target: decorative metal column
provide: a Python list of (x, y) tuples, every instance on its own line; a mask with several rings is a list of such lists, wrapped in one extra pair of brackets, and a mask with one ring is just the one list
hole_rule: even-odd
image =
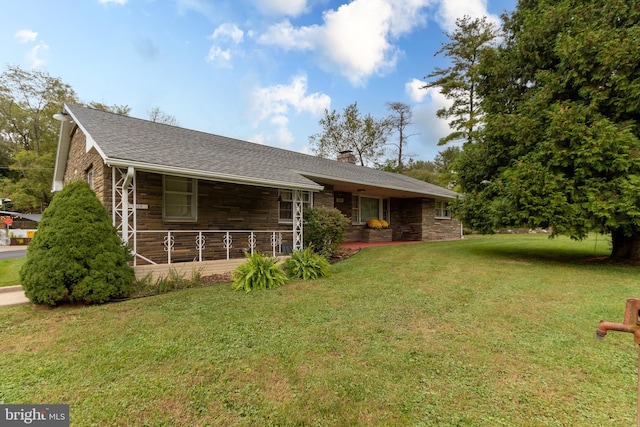
[(303, 234), (303, 191), (299, 190), (292, 190), (293, 200), (293, 250), (302, 250), (304, 245)]
[[(136, 216), (136, 202), (135, 171), (133, 167), (129, 167), (128, 169), (112, 168), (112, 213), (113, 223), (120, 235), (123, 245), (128, 245), (134, 254), (137, 252), (137, 244), (136, 233), (137, 227)], [(134, 256), (134, 266), (136, 261)]]

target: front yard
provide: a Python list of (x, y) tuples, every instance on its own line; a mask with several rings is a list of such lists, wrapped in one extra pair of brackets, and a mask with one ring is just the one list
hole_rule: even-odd
[(47, 309), (23, 306), (0, 309), (0, 403), (70, 403), (71, 425), (222, 425), (266, 425), (583, 426), (631, 426), (635, 424), (637, 347), (630, 334), (612, 332), (601, 342), (594, 337), (599, 319), (621, 322), (627, 297), (640, 297), (640, 267), (610, 265), (602, 259), (610, 247), (602, 237), (578, 243), (565, 239), (550, 240), (538, 235), (471, 237), (462, 241), (370, 248), (333, 266), (331, 277), (311, 282), (293, 282), (272, 291), (235, 292), (226, 284), (100, 306)]

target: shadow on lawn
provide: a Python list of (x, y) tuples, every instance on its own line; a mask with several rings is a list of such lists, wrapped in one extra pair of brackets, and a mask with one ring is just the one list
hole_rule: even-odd
[(584, 246), (572, 248), (565, 244), (561, 246), (555, 247), (551, 245), (533, 246), (526, 244), (519, 244), (515, 243), (490, 246), (485, 246), (474, 248), (469, 248), (469, 251), (477, 255), (490, 257), (494, 259), (501, 259), (505, 261), (523, 263), (539, 263), (562, 264), (589, 265), (605, 265), (636, 266), (639, 264), (625, 260), (616, 260), (609, 257), (610, 245), (606, 242), (599, 242), (591, 249), (585, 249)]

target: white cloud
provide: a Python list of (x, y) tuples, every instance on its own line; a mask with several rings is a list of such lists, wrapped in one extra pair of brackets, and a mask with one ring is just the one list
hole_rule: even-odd
[(275, 45), (287, 50), (312, 50), (317, 53), (320, 64), (326, 69), (337, 72), (344, 76), (355, 86), (363, 86), (369, 77), (375, 74), (384, 74), (395, 67), (400, 51), (394, 43), (394, 39), (413, 30), (417, 26), (426, 23), (425, 9), (432, 0), (355, 0), (336, 9), (324, 12), (322, 25), (295, 27), (287, 20), (272, 26), (256, 40), (263, 45)]
[(263, 134), (257, 134), (249, 138), (249, 141), (252, 142), (262, 145), (266, 144), (265, 143), (266, 138), (265, 137)]
[(307, 79), (306, 75), (299, 75), (294, 77), (289, 85), (278, 85), (255, 89), (253, 93), (253, 104), (252, 109), (255, 117), (254, 127), (265, 120), (278, 116), (286, 116), (292, 109), (296, 114), (307, 112), (313, 115), (320, 115), (324, 110), (329, 108), (331, 100), (328, 95), (321, 93), (317, 93), (307, 94)]
[[(422, 160), (432, 160), (438, 152), (447, 147), (438, 147), (438, 140), (451, 133), (447, 120), (441, 119), (436, 116), (436, 112), (443, 107), (450, 107), (453, 103), (440, 93), (440, 87), (432, 87), (427, 89), (421, 89), (425, 93), (421, 103), (413, 107), (413, 121), (419, 133), (420, 143), (423, 147), (425, 152), (428, 153), (428, 157)], [(412, 82), (419, 81), (415, 78)]]
[(215, 42), (210, 49), (205, 59), (208, 62), (212, 63), (217, 67), (231, 67), (232, 54), (230, 48), (223, 48), (224, 42), (229, 42), (236, 45), (242, 42), (244, 37), (244, 32), (233, 23), (224, 23), (217, 27), (209, 38)]
[(277, 128), (276, 135), (278, 140), (278, 144), (281, 145), (289, 146), (293, 143), (295, 139), (292, 133), (287, 127), (282, 127), (282, 126)]
[(490, 14), (487, 9), (487, 0), (440, 0), (440, 4), (436, 16), (439, 25), (447, 32), (453, 32), (456, 28), (456, 20), (466, 15), (472, 18), (480, 18), (484, 16), (488, 17), (489, 21), (494, 22), (499, 28), (501, 20), (498, 16)]
[(210, 39), (215, 40), (221, 39), (224, 40), (230, 40), (236, 44), (237, 44), (243, 41), (244, 32), (235, 24), (231, 23), (223, 23), (215, 29), (213, 33), (210, 37)]
[(214, 3), (209, 0), (176, 0), (177, 9), (179, 13), (184, 15), (192, 11), (200, 14), (204, 16), (211, 21), (215, 22), (219, 20), (219, 13), (217, 13), (215, 8)]
[(287, 20), (285, 20), (268, 28), (268, 30), (257, 38), (258, 42), (265, 45), (275, 45), (285, 50), (312, 50), (316, 44), (315, 40), (320, 38), (321, 27), (315, 26), (311, 26), (296, 28)]
[(260, 87), (255, 89), (252, 94), (251, 114), (254, 119), (253, 127), (257, 127), (262, 124), (264, 129), (261, 134), (254, 136), (255, 141), (261, 143), (271, 143), (282, 146), (291, 146), (296, 139), (289, 128), (289, 115), (307, 113), (316, 116), (321, 115), (325, 109), (329, 109), (331, 101), (328, 95), (320, 93), (307, 94), (307, 75), (294, 76), (288, 85), (276, 85), (268, 87)]
[(98, 3), (103, 4), (111, 4), (124, 5), (126, 4), (128, 0), (98, 0)]
[(422, 102), (427, 94), (427, 90), (423, 89), (425, 82), (415, 78), (405, 84), (405, 91), (412, 101), (418, 103)]
[(38, 34), (38, 33), (31, 30), (22, 29), (15, 33), (14, 37), (21, 43), (27, 43), (36, 41)]
[(43, 42), (40, 42), (28, 52), (27, 57), (27, 61), (31, 69), (34, 69), (43, 67), (45, 63), (44, 59), (39, 56), (49, 49), (49, 46)]
[(256, 3), (257, 8), (264, 13), (270, 15), (290, 16), (295, 17), (301, 15), (307, 8), (307, 4), (306, 0), (258, 0)]
[(212, 63), (217, 67), (222, 68), (231, 68), (231, 53), (229, 49), (223, 49), (218, 46), (214, 45), (210, 49), (205, 59), (207, 62)]

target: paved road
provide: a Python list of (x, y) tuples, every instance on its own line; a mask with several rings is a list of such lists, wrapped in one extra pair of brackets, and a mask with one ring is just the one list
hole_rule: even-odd
[[(21, 286), (19, 286), (0, 287), (0, 306), (12, 306), (26, 304), (31, 302), (26, 298)], [(26, 256), (26, 246), (0, 246), (0, 260), (22, 257)]]
[(1, 250), (0, 253), (0, 260), (10, 259), (17, 258), (25, 257), (26, 255), (27, 250), (21, 247), (19, 247), (19, 249), (6, 250)]

